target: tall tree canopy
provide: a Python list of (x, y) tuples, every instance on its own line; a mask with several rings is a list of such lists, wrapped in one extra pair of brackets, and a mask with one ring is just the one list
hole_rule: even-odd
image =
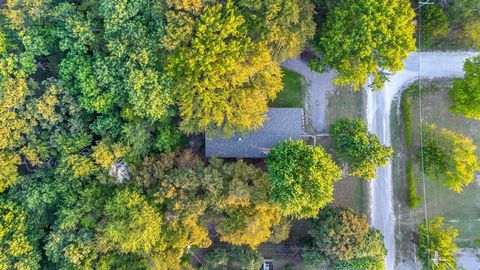
[(458, 248), (454, 241), (458, 234), (459, 231), (450, 226), (446, 226), (442, 217), (431, 217), (428, 222), (418, 226), (417, 256), (421, 261), (425, 268), (435, 270), (457, 269), (456, 254)]
[(337, 269), (373, 269), (378, 270), (385, 269), (384, 258), (386, 251), (383, 241), (383, 237), (379, 231), (370, 227), (365, 216), (355, 214), (351, 209), (327, 207), (319, 212), (318, 217), (310, 222), (311, 233), (314, 238), (316, 246), (322, 254), (326, 255)]
[[(218, 132), (226, 134), (254, 129), (262, 125), (268, 103), (283, 86), (279, 62), (298, 55), (314, 31), (312, 4), (307, 0), (281, 1), (221, 0), (7, 0), (0, 7), (0, 168), (0, 269), (184, 269), (189, 267), (189, 251), (211, 245), (207, 224), (213, 225), (221, 240), (237, 245), (255, 247), (266, 241), (281, 241), (287, 237), (290, 224), (277, 203), (271, 202), (268, 195), (270, 180), (266, 172), (242, 162), (227, 163), (212, 158), (207, 164), (191, 152), (179, 149), (187, 133)], [(250, 254), (241, 262), (255, 268), (259, 261), (258, 254)]]
[(168, 72), (174, 81), (176, 98), (183, 121), (181, 126), (185, 132), (194, 133), (206, 130), (211, 132), (216, 129), (221, 130), (228, 135), (237, 130), (243, 131), (258, 128), (264, 122), (268, 104), (282, 88), (281, 71), (278, 64), (274, 62), (266, 43), (252, 40), (245, 22), (245, 18), (241, 15), (233, 1), (229, 0), (224, 4), (202, 4), (200, 9), (195, 9), (191, 6), (170, 11), (167, 15), (168, 24), (167, 33), (164, 43), (170, 51), (168, 58)]
[(433, 180), (441, 182), (444, 186), (455, 192), (460, 192), (474, 180), (476, 172), (480, 170), (476, 153), (476, 146), (470, 138), (458, 133), (445, 129), (440, 130), (434, 125), (429, 125), (424, 128), (423, 145), (423, 151), (418, 155), (423, 154), (423, 159), (425, 163), (425, 173)]
[(296, 218), (316, 217), (318, 210), (324, 207), (329, 203), (333, 201), (333, 193), (334, 183), (340, 179), (342, 172), (337, 166), (330, 155), (322, 148), (318, 146), (312, 147), (307, 145), (302, 141), (297, 141), (289, 140), (279, 144), (279, 145), (272, 149), (268, 156), (267, 161), (268, 170), (270, 178), (270, 200), (275, 203), (279, 204), (284, 215), (290, 215)]
[(413, 21), (415, 14), (410, 2), (406, 0), (391, 1), (383, 0), (363, 0), (351, 1), (324, 0), (316, 2), (320, 5), (319, 9), (326, 11), (326, 16), (318, 32), (318, 36), (312, 44), (319, 55), (319, 60), (311, 65), (314, 69), (319, 70), (327, 68), (335, 69), (338, 73), (333, 82), (342, 85), (352, 85), (356, 91), (367, 82), (369, 76), (373, 76), (374, 80), (371, 85), (375, 89), (381, 89), (389, 72), (393, 73), (403, 68), (403, 61), (409, 52), (415, 51), (415, 41), (414, 36), (415, 26)]
[(273, 59), (279, 62), (296, 57), (301, 53), (307, 41), (313, 38), (315, 30), (315, 24), (313, 20), (314, 10), (314, 5), (308, 0), (266, 0), (262, 1), (250, 0), (239, 0), (238, 4), (240, 11), (244, 16), (250, 32), (255, 39), (264, 40), (270, 49)]
[(380, 141), (376, 135), (369, 133), (366, 123), (360, 119), (352, 119), (344, 118), (336, 121), (330, 128), (330, 132), (334, 141), (336, 151), (339, 156), (348, 162), (351, 167), (350, 175), (362, 178), (367, 180), (374, 179), (376, 175), (376, 166), (384, 166), (392, 156), (393, 150), (394, 148), (382, 145)]
[(455, 79), (453, 86), (450, 92), (450, 95), (452, 103), (450, 110), (460, 115), (464, 115), (465, 117), (480, 120), (480, 55), (466, 61), (463, 69), (465, 73), (464, 78), (460, 79)]
[(0, 269), (22, 269), (29, 270), (40, 269), (39, 265), (40, 257), (37, 249), (28, 233), (26, 223), (26, 216), (23, 210), (13, 203), (0, 201)]

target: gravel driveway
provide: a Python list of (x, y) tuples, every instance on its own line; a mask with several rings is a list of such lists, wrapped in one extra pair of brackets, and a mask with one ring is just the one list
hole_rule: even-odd
[(324, 132), (326, 128), (326, 119), (327, 97), (327, 92), (333, 91), (334, 87), (332, 80), (335, 75), (334, 72), (321, 73), (313, 72), (308, 66), (307, 62), (299, 58), (296, 58), (282, 63), (282, 66), (303, 75), (306, 82), (306, 113), (308, 121), (312, 130), (307, 130), (308, 132), (319, 133)]

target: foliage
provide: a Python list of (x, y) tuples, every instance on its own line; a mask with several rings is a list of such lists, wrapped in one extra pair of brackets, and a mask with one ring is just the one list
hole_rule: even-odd
[(203, 261), (208, 265), (208, 269), (221, 269), (225, 268), (228, 264), (229, 260), (229, 257), (226, 249), (222, 248), (218, 248), (211, 250), (206, 253), (203, 258)]
[(407, 202), (409, 207), (413, 209), (417, 208), (420, 201), (420, 199), (417, 195), (417, 193), (416, 184), (417, 180), (414, 175), (413, 166), (412, 162), (409, 161), (407, 164), (407, 169), (406, 167), (407, 173), (408, 191)]
[(350, 175), (369, 180), (376, 178), (376, 166), (384, 166), (392, 156), (394, 148), (382, 145), (377, 136), (369, 133), (366, 123), (360, 119), (356, 119), (352, 120), (347, 118), (343, 118), (336, 121), (330, 128), (330, 133), (334, 141), (336, 151), (339, 157), (348, 162), (351, 167)]
[[(281, 213), (279, 206), (269, 202), (267, 194), (269, 183), (267, 174), (257, 168), (239, 161), (238, 163), (224, 164), (221, 169), (225, 184), (227, 185), (225, 190), (226, 196), (217, 203), (224, 214), (218, 220), (217, 231), (220, 235), (220, 240), (237, 245), (248, 245), (253, 248), (266, 241), (270, 238), (273, 227), (280, 223)], [(217, 166), (214, 162), (211, 166)]]
[(278, 224), (273, 226), (272, 227), (271, 235), (267, 242), (270, 242), (276, 244), (278, 244), (282, 242), (287, 239), (288, 239), (290, 232), (291, 226), (291, 222), (292, 221), (287, 218), (282, 218)]
[(303, 266), (307, 268), (308, 269), (317, 269), (321, 266), (326, 264), (329, 260), (321, 253), (315, 248), (308, 247), (304, 247), (302, 251), (303, 262)]
[(297, 141), (289, 140), (279, 144), (279, 145), (272, 149), (266, 161), (270, 178), (270, 200), (274, 203), (279, 204), (284, 215), (290, 215), (296, 218), (316, 217), (318, 210), (324, 207), (329, 203), (333, 201), (333, 193), (334, 183), (339, 180), (342, 174), (341, 170), (337, 167), (332, 158), (324, 149), (318, 146), (312, 147), (307, 145), (302, 141)]
[(40, 257), (36, 249), (29, 236), (26, 225), (26, 215), (24, 211), (13, 203), (0, 201), (0, 269), (23, 269), (27, 270), (34, 269), (40, 269), (39, 265)]
[(409, 89), (407, 89), (402, 93), (400, 107), (401, 105), (401, 115), (403, 124), (405, 140), (406, 148), (410, 149), (412, 145), (413, 136), (412, 129), (413, 122), (412, 107), (409, 97), (410, 89), (411, 89), (413, 88), (409, 88)]
[(449, 94), (452, 102), (450, 109), (452, 111), (459, 115), (462, 115), (469, 118), (480, 120), (480, 108), (479, 110), (480, 102), (480, 55), (466, 61), (463, 68), (465, 72), (464, 78), (460, 79), (455, 79), (453, 86)]
[(458, 249), (454, 241), (458, 234), (457, 230), (450, 226), (445, 225), (442, 217), (434, 217), (429, 219), (429, 221), (419, 226), (418, 225), (417, 255), (424, 266), (429, 269), (437, 270), (456, 269), (457, 267), (455, 255)]
[(167, 35), (164, 42), (166, 47), (170, 50), (167, 67), (168, 74), (173, 78), (176, 100), (183, 120), (181, 124), (182, 130), (188, 133), (196, 133), (206, 131), (212, 132), (218, 129), (229, 135), (236, 131), (244, 131), (258, 128), (264, 122), (268, 104), (282, 88), (280, 67), (273, 60), (265, 42), (254, 42), (248, 35), (248, 29), (245, 25), (245, 19), (230, 0), (225, 4), (205, 5), (200, 11), (182, 10), (170, 11), (167, 15), (167, 19), (170, 26), (167, 30)]
[(421, 38), (422, 48), (429, 48), (434, 47), (436, 42), (439, 42), (439, 38), (445, 37), (449, 31), (449, 19), (447, 14), (444, 10), (440, 5), (424, 5), (420, 10), (421, 15), (420, 26), (420, 30), (422, 34)]
[(303, 49), (307, 41), (314, 37), (315, 25), (313, 21), (314, 7), (310, 0), (268, 0), (264, 1), (246, 0), (239, 0), (238, 4), (240, 11), (245, 16), (247, 24), (251, 30), (255, 39), (259, 39), (266, 42), (271, 51), (273, 59), (276, 61), (281, 62), (299, 55)]
[(317, 248), (323, 253), (330, 258), (331, 261), (341, 269), (361, 265), (368, 265), (367, 269), (384, 269), (384, 258), (386, 251), (383, 241), (383, 237), (378, 230), (370, 228), (367, 220), (365, 216), (356, 215), (352, 210), (343, 208), (337, 208), (327, 207), (319, 212), (319, 216), (310, 223), (311, 233), (315, 240)]
[(429, 125), (424, 127), (423, 146), (422, 150), (418, 155), (423, 155), (423, 159), (425, 164), (425, 173), (433, 180), (441, 182), (444, 186), (455, 192), (460, 192), (474, 180), (475, 172), (480, 170), (476, 154), (476, 147), (470, 138), (458, 133), (446, 129), (438, 130), (435, 125)]
[(415, 41), (413, 37), (415, 29), (413, 21), (415, 14), (409, 0), (403, 0), (391, 2), (383, 0), (381, 1), (363, 0), (351, 2), (344, 1), (325, 0), (327, 1), (319, 1), (321, 6), (319, 9), (326, 10), (326, 17), (318, 32), (318, 37), (314, 40), (313, 45), (320, 58), (319, 63), (312, 65), (317, 71), (329, 68), (334, 69), (339, 73), (333, 82), (342, 85), (352, 85), (356, 91), (367, 82), (368, 77), (372, 75), (374, 79), (371, 85), (374, 89), (381, 89), (387, 78), (387, 72), (393, 73), (402, 69), (403, 65), (402, 61), (406, 58), (407, 54), (415, 50)]
[(255, 270), (260, 268), (263, 262), (263, 257), (258, 251), (258, 250), (251, 249), (247, 247), (236, 247), (232, 249), (232, 253), (235, 254), (236, 259), (235, 257), (234, 261), (235, 261), (240, 265), (240, 269), (245, 270)]
[(141, 255), (149, 254), (163, 250), (163, 234), (161, 226), (162, 222), (162, 216), (153, 206), (148, 203), (148, 200), (139, 193), (128, 189), (117, 192), (112, 200), (108, 201), (105, 206), (105, 218), (108, 225), (101, 229), (100, 246), (106, 246), (117, 249), (121, 253), (137, 253)]
[(422, 17), (420, 23), (422, 49), (432, 50), (445, 49), (476, 49), (480, 48), (480, 25), (478, 19), (480, 12), (480, 6), (478, 1), (474, 0), (458, 0), (454, 1), (442, 1), (434, 5), (426, 5), (419, 9)]

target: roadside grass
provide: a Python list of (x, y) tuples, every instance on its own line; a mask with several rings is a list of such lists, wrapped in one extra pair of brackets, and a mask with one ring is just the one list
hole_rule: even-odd
[(304, 81), (303, 76), (291, 70), (282, 67), (284, 89), (278, 93), (276, 99), (270, 103), (270, 107), (289, 108), (303, 108), (304, 101), (305, 97), (305, 92)]
[(408, 189), (407, 196), (407, 203), (409, 207), (413, 209), (417, 208), (419, 203), (420, 199), (417, 194), (416, 181), (417, 178), (415, 177), (413, 167), (415, 159), (415, 153), (412, 153), (412, 149), (413, 132), (412, 134), (413, 116), (412, 105), (410, 100), (412, 95), (415, 95), (415, 91), (417, 90), (416, 86), (413, 84), (404, 90), (401, 96), (400, 103), (400, 109), (403, 131), (404, 140), (406, 153), (406, 173)]
[(327, 101), (326, 122), (327, 128), (337, 120), (337, 119), (346, 117), (355, 118), (365, 118), (364, 105), (365, 102), (364, 97), (364, 90), (358, 91), (353, 91), (350, 87), (345, 87), (337, 86), (334, 91), (327, 94)]
[[(437, 216), (444, 216), (446, 223), (453, 226), (459, 230), (458, 243), (461, 247), (470, 245), (479, 236), (480, 228), (480, 185), (477, 175), (477, 180), (466, 188), (460, 194), (449, 190), (439, 183), (426, 179), (426, 198), (421, 198), (426, 202), (428, 213), (428, 217)], [(477, 146), (480, 146), (480, 121), (459, 117), (448, 110), (450, 103), (448, 92), (453, 81), (452, 79), (440, 79), (431, 81), (422, 81), (422, 94), (423, 122), (437, 125), (440, 128), (446, 128), (463, 134), (471, 138)], [(412, 114), (415, 118), (412, 125), (412, 148), (409, 152), (409, 157), (413, 159), (415, 154), (420, 148), (420, 138), (419, 99), (415, 91), (411, 95)], [(425, 213), (421, 206), (416, 212), (417, 218), (417, 224), (423, 221)], [(414, 174), (420, 178), (420, 167), (417, 161), (417, 166), (413, 167)], [(422, 181), (418, 181), (417, 186), (418, 190), (423, 190)], [(480, 148), (477, 148), (477, 157), (480, 153)]]

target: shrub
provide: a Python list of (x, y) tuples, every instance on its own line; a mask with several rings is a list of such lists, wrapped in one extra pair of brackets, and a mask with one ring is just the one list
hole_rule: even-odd
[(409, 161), (407, 165), (407, 171), (408, 191), (408, 206), (413, 209), (417, 208), (420, 201), (420, 199), (417, 195), (416, 184), (417, 180), (414, 176), (413, 167), (412, 163)]
[(408, 96), (408, 95), (410, 91), (406, 90), (405, 90), (401, 98), (401, 114), (402, 120), (404, 127), (404, 131), (405, 141), (407, 149), (410, 149), (412, 144), (412, 124), (413, 120), (411, 104), (410, 100)]

